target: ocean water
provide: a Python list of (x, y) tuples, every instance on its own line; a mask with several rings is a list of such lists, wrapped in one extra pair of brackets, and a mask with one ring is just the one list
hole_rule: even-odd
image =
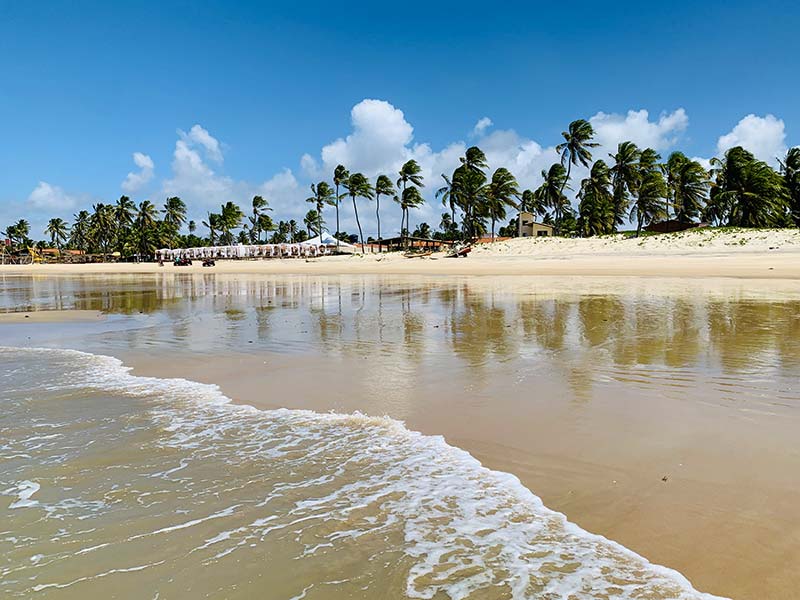
[(391, 419), (282, 409), (269, 412), (230, 403), (216, 387), (183, 380), (136, 377), (116, 358), (70, 350), (2, 347), (0, 351), (0, 596), (7, 598), (255, 598), (298, 600), (353, 598), (488, 599), (709, 599), (677, 572), (654, 564), (613, 542), (580, 529), (546, 506), (513, 476), (484, 468), (476, 459), (438, 437), (420, 435)]

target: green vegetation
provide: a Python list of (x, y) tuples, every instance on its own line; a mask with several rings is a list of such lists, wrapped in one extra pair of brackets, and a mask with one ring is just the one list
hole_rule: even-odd
[[(590, 122), (581, 119), (571, 122), (556, 149), (561, 160), (542, 172), (542, 183), (536, 190), (521, 190), (512, 172), (503, 166), (490, 173), (486, 154), (476, 146), (468, 148), (452, 174), (441, 174), (443, 184), (433, 193), (445, 209), (436, 232), (426, 223), (420, 223), (410, 235), (449, 240), (473, 239), (490, 233), (494, 240), (497, 225), (506, 219), (509, 210), (525, 211), (554, 226), (557, 235), (598, 236), (614, 233), (630, 222), (636, 224), (635, 237), (646, 234), (645, 227), (671, 218), (685, 224), (701, 219), (719, 227), (800, 227), (800, 148), (792, 148), (780, 161), (779, 172), (740, 146), (729, 149), (723, 157), (712, 159), (710, 170), (680, 152), (672, 152), (664, 162), (656, 151), (624, 140), (606, 160), (592, 158), (594, 132)], [(387, 174), (379, 174), (372, 184), (362, 173), (352, 173), (342, 164), (332, 172), (332, 186), (324, 180), (310, 186), (311, 194), (305, 201), (312, 205), (300, 225), (293, 220), (273, 222), (267, 198), (253, 196), (250, 215), (230, 200), (202, 221), (206, 236), (197, 236), (197, 223), (186, 220), (187, 207), (179, 197), (168, 197), (160, 209), (147, 199), (137, 204), (124, 195), (114, 204), (99, 203), (74, 215), (71, 225), (61, 218), (51, 218), (42, 234), (49, 239), (35, 244), (40, 247), (68, 248), (103, 255), (117, 253), (123, 257), (152, 257), (156, 248), (245, 243), (278, 243), (303, 241), (324, 231), (324, 211), (332, 205), (336, 214), (336, 239), (365, 243), (358, 210), (359, 200), (376, 200), (377, 239), (381, 239), (381, 197), (390, 198), (401, 208), (401, 237), (410, 234), (410, 211), (424, 205), (422, 168), (413, 158), (400, 167), (395, 184)], [(14, 251), (34, 246), (28, 221), (21, 219), (3, 231)], [(340, 230), (340, 202), (349, 195), (359, 235), (350, 235)], [(503, 236), (516, 236), (516, 215), (496, 232)], [(577, 184), (572, 181), (572, 166), (588, 167), (590, 173)], [(577, 211), (565, 192), (577, 189)]]

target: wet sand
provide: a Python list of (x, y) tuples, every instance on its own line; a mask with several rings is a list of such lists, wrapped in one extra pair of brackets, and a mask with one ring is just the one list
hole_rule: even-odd
[(199, 359), (181, 359), (169, 363), (142, 356), (128, 358), (136, 373), (166, 377), (176, 376), (220, 385), (224, 393), (236, 401), (267, 409), (285, 407), (394, 417), (405, 421), (409, 428), (433, 435), (442, 434), (450, 444), (465, 449), (491, 469), (514, 473), (552, 509), (562, 512), (583, 528), (619, 542), (656, 563), (679, 570), (700, 590), (737, 599), (789, 598), (800, 585), (796, 562), (800, 545), (800, 512), (797, 508), (800, 466), (797, 438), (799, 417), (738, 414), (716, 403), (715, 394), (693, 386), (690, 403), (662, 397), (658, 389), (645, 391), (618, 384), (596, 395), (577, 412), (560, 401), (573, 392), (560, 386), (555, 378), (516, 382), (508, 372), (492, 378), (491, 389), (475, 390), (452, 384), (445, 374), (411, 382), (388, 381), (368, 355), (355, 359), (312, 357), (225, 355)]
[[(109, 312), (169, 311), (169, 320), (90, 349), (120, 357), (140, 375), (179, 377), (218, 385), (234, 401), (264, 408), (288, 407), (394, 417), (427, 434), (440, 434), (493, 469), (515, 474), (546, 503), (585, 529), (620, 542), (655, 563), (678, 569), (697, 589), (738, 599), (791, 598), (800, 585), (796, 559), (800, 552), (800, 513), (796, 501), (800, 488), (800, 446), (797, 441), (800, 407), (796, 378), (800, 365), (800, 283), (796, 280), (597, 278), (421, 278), (302, 277), (272, 279), (221, 273), (210, 278), (191, 274), (80, 280), (90, 294), (61, 290), (58, 279), (36, 277), (35, 283), (81, 299), (75, 306), (84, 310), (102, 306)], [(339, 288), (339, 307), (328, 310), (324, 297)], [(153, 287), (158, 294), (131, 301)], [(120, 290), (134, 282), (140, 286), (123, 295)], [(431, 303), (441, 303), (445, 312), (429, 310)], [(377, 293), (385, 298), (365, 311)], [(211, 304), (187, 306), (206, 297)], [(539, 341), (533, 346), (525, 341), (531, 334)]]
[(106, 317), (101, 311), (91, 310), (34, 310), (30, 311), (0, 312), (0, 323), (23, 323), (27, 322), (36, 323), (53, 323), (64, 322), (97, 321), (102, 320)]

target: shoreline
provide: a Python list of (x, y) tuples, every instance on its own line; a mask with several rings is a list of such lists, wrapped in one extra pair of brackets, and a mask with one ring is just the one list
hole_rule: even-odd
[(351, 274), (492, 276), (497, 275), (642, 277), (800, 279), (800, 229), (761, 230), (723, 229), (708, 228), (634, 238), (619, 234), (590, 238), (513, 238), (475, 245), (467, 258), (448, 258), (444, 252), (408, 257), (399, 252), (377, 254), (328, 256), (316, 258), (256, 259), (218, 259), (214, 267), (203, 268), (198, 259), (189, 267), (160, 266), (156, 263), (109, 263), (0, 265), (0, 274), (24, 274), (52, 276), (86, 274), (228, 273), (234, 274), (299, 275), (346, 275)]
[(112, 263), (0, 265), (0, 275), (30, 275), (50, 277), (82, 275), (135, 274), (194, 274), (337, 275), (381, 274), (390, 275), (438, 275), (483, 276), (506, 275), (537, 276), (664, 277), (691, 278), (721, 277), (745, 279), (800, 279), (800, 251), (778, 252), (745, 252), (692, 255), (670, 255), (648, 254), (633, 255), (525, 256), (473, 256), (456, 259), (439, 256), (408, 258), (398, 255), (335, 257), (306, 260), (296, 259), (240, 260), (218, 261), (215, 267), (204, 268), (197, 261), (190, 267), (160, 266), (156, 263)]

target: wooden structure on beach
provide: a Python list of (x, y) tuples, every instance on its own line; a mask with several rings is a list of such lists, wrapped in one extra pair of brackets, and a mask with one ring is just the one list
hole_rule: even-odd
[(396, 236), (398, 237), (386, 238), (379, 240), (374, 240), (366, 245), (371, 252), (386, 252), (408, 250), (412, 250), (424, 252), (434, 252), (449, 248), (456, 242), (438, 239), (407, 236)]

